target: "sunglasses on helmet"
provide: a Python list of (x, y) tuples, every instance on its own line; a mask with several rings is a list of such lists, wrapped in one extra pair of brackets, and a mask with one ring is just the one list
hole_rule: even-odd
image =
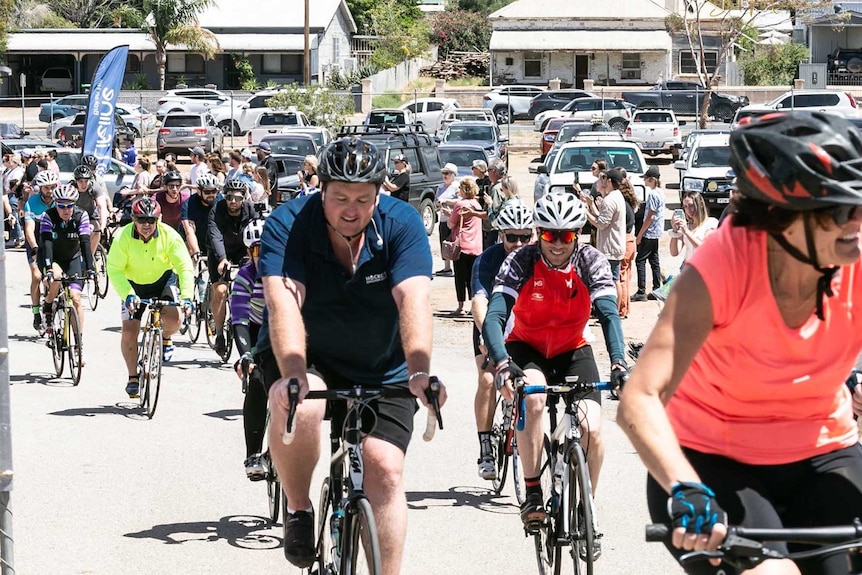
[(577, 233), (572, 230), (541, 230), (539, 236), (543, 242), (553, 243), (559, 241), (565, 244), (573, 243), (577, 238)]

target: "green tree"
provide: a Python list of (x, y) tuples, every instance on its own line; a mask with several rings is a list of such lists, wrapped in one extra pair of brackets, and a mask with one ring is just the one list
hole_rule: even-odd
[[(372, 19), (371, 15), (372, 11), (380, 5), (385, 0), (347, 0), (348, 7), (356, 23), (360, 33), (369, 34), (373, 33)], [(416, 0), (395, 0), (393, 3), (397, 5), (402, 18), (398, 23), (402, 25), (417, 21), (422, 18), (422, 13)]]
[(297, 84), (290, 84), (282, 91), (265, 101), (266, 105), (276, 110), (284, 110), (290, 107), (295, 107), (306, 114), (312, 123), (332, 129), (339, 128), (346, 123), (347, 116), (354, 113), (354, 105), (352, 96), (335, 93), (319, 84), (313, 84), (305, 86)]
[(769, 46), (759, 46), (751, 53), (745, 54), (739, 61), (743, 70), (746, 85), (789, 85), (796, 78), (799, 63), (807, 60), (809, 56), (809, 51), (804, 45), (792, 43)]
[(429, 28), (427, 23), (423, 20), (411, 20), (411, 11), (403, 6), (400, 0), (381, 0), (370, 12), (372, 33), (378, 37), (375, 49), (370, 60), (372, 65), (379, 69), (385, 69), (393, 66), (406, 59), (413, 58), (422, 54), (428, 49)]
[(12, 17), (15, 5), (15, 0), (0, 0), (0, 62), (4, 62), (7, 48), (7, 43), (9, 28), (9, 24), (12, 20)]
[(197, 25), (197, 15), (215, 2), (212, 0), (145, 0), (143, 5), (144, 13), (148, 15), (141, 29), (150, 36), (156, 48), (156, 60), (159, 72), (159, 89), (164, 90), (165, 83), (166, 51), (168, 45), (183, 46), (189, 51), (201, 54), (205, 59), (212, 59), (220, 48), (214, 33)]
[(47, 4), (55, 14), (81, 28), (100, 28), (110, 26), (112, 22), (111, 12), (126, 3), (121, 0), (48, 0)]
[(486, 16), (510, 4), (515, 0), (458, 0), (455, 4), (459, 10), (463, 10), (467, 11), (480, 13)]
[(430, 18), (431, 42), (438, 45), (438, 58), (447, 59), (450, 52), (455, 51), (467, 51), (484, 52), (489, 49), (491, 30), (491, 26), (486, 17), (479, 13), (461, 10), (439, 12)]

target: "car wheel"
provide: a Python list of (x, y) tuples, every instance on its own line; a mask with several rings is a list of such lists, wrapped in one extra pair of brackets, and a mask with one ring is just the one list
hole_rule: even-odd
[(734, 113), (730, 106), (725, 104), (721, 104), (716, 106), (713, 112), (713, 116), (715, 120), (720, 121), (726, 123), (730, 123), (732, 119)]
[(427, 235), (431, 236), (434, 230), (436, 221), (434, 205), (431, 200), (426, 198), (419, 204), (419, 212)]
[(608, 126), (613, 130), (620, 133), (624, 132), (629, 122), (621, 118), (617, 118), (610, 121)]
[(131, 133), (136, 139), (140, 139), (140, 133), (138, 129), (132, 126), (128, 126), (129, 129)]
[(499, 106), (494, 109), (494, 114), (498, 124), (506, 124), (510, 123), (511, 119), (511, 109), (505, 106)]
[(217, 125), (221, 130), (224, 136), (232, 136), (239, 135), (240, 131), (238, 123), (234, 121), (232, 125), (231, 120), (224, 120)]

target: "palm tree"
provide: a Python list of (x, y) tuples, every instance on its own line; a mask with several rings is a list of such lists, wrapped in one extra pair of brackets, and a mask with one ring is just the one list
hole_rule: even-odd
[(148, 34), (156, 47), (156, 60), (159, 72), (159, 89), (164, 90), (165, 84), (166, 55), (167, 45), (183, 46), (189, 51), (200, 54), (207, 59), (212, 59), (220, 48), (214, 33), (199, 26), (196, 15), (214, 3), (214, 0), (145, 0), (143, 12), (148, 15), (142, 29)]

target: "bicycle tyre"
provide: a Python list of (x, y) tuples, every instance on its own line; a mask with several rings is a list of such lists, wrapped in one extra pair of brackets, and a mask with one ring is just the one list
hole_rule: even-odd
[(557, 523), (554, 510), (551, 505), (552, 495), (552, 476), (555, 463), (548, 436), (545, 434), (543, 442), (542, 459), (540, 470), (540, 478), (542, 491), (546, 498), (546, 506), (547, 520), (534, 535), (534, 544), (539, 575), (560, 575), (560, 550), (556, 542), (557, 537), (556, 528)]
[(162, 331), (159, 327), (151, 330), (152, 336), (150, 340), (150, 346), (148, 378), (146, 404), (146, 412), (148, 419), (152, 419), (156, 410), (159, 397), (162, 360)]
[(492, 456), (494, 457), (496, 476), (492, 481), (492, 486), (495, 494), (500, 495), (504, 487), (508, 470), (509, 458), (507, 446), (508, 431), (505, 427), (506, 415), (506, 409), (511, 410), (511, 403), (505, 401), (502, 397), (498, 396), (494, 413), (491, 431), (491, 440)]
[(233, 350), (233, 327), (231, 321), (232, 321), (229, 304), (226, 305), (226, 311), (222, 331), (223, 336), (225, 340), (225, 353), (219, 356), (223, 363), (228, 363)]
[(282, 488), (268, 450), (262, 456), (265, 465), (267, 469), (266, 479), (269, 516), (273, 525), (277, 524), (280, 513), (280, 503), (281, 499), (280, 495)]
[(212, 312), (210, 303), (211, 299), (211, 283), (208, 282), (207, 285), (203, 304), (204, 318), (204, 324), (207, 342), (211, 349), (215, 350), (216, 330), (214, 316)]
[(200, 307), (201, 303), (195, 302), (196, 309), (188, 321), (188, 328), (186, 334), (192, 344), (197, 342), (201, 331), (201, 327), (204, 321), (203, 316), (203, 312)]
[[(569, 532), (568, 537), (571, 543), (570, 551), (574, 565), (574, 574), (579, 575), (593, 575), (594, 565), (593, 553), (595, 544), (594, 513), (591, 485), (583, 449), (580, 444), (575, 444), (570, 451), (568, 496)], [(582, 517), (578, 512), (578, 506), (582, 506), (583, 512)], [(581, 558), (581, 544), (583, 544), (584, 554)]]
[[(150, 341), (152, 337), (152, 330), (145, 328), (139, 345), (138, 360), (139, 394), (138, 404), (143, 410), (147, 407), (149, 379), (148, 371), (150, 364), (149, 356), (151, 348)], [(149, 319), (141, 319), (146, 323)]]
[(101, 244), (99, 244), (94, 255), (94, 261), (96, 272), (96, 284), (98, 287), (98, 294), (101, 299), (106, 298), (108, 291), (110, 281), (107, 272), (106, 261), (107, 263), (107, 249)]
[(318, 574), (327, 574), (335, 572), (335, 566), (332, 555), (334, 544), (329, 524), (332, 519), (332, 504), (331, 485), (330, 478), (326, 477), (321, 486), (318, 510), (317, 554)]
[(53, 363), (55, 368), (56, 377), (61, 377), (65, 366), (65, 358), (64, 339), (63, 335), (65, 326), (65, 309), (61, 306), (53, 306), (55, 307), (52, 319), (52, 333), (49, 340), (49, 343), (52, 350)]
[(68, 318), (69, 322), (68, 331), (68, 344), (66, 348), (68, 352), (69, 362), (69, 369), (74, 387), (80, 383), (82, 367), (82, 359), (81, 334), (79, 320), (77, 311), (73, 305), (68, 310), (69, 313)]
[(82, 285), (82, 296), (86, 297), (88, 303), (91, 310), (94, 311), (98, 308), (99, 298), (98, 287), (95, 279), (85, 279)]
[(350, 503), (347, 510), (341, 540), (341, 556), (342, 568), (339, 572), (343, 575), (378, 575), (382, 574), (379, 540), (372, 508), (368, 500), (360, 497)]
[(517, 501), (519, 505), (523, 504), (525, 500), (525, 489), (522, 483), (521, 476), (521, 461), (516, 438), (513, 432), (512, 443), (512, 459), (511, 463), (512, 471), (512, 480)]

